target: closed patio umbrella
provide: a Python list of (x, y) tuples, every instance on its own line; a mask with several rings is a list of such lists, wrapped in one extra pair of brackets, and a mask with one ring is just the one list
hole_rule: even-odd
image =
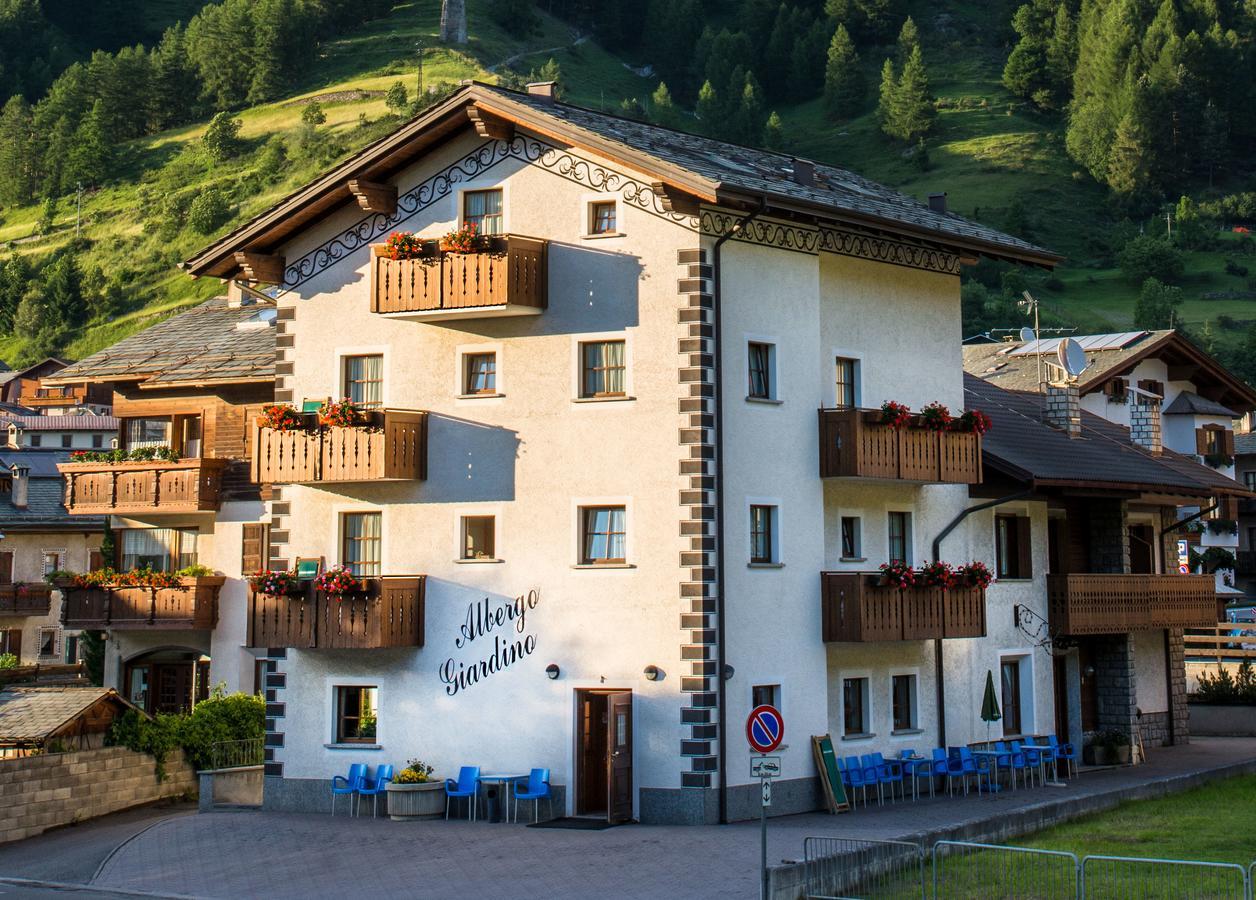
[(989, 732), (991, 723), (1001, 720), (1001, 714), (998, 699), (995, 688), (992, 671), (988, 670), (981, 712), (981, 719), (987, 723), (987, 746), (989, 746)]

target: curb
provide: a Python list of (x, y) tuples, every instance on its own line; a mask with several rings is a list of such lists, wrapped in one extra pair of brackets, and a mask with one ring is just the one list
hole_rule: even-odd
[(192, 895), (160, 893), (122, 888), (109, 888), (87, 884), (71, 883), (0, 876), (0, 885), (10, 885), (20, 887), (45, 888), (55, 890), (68, 890), (151, 898), (165, 898), (165, 900), (201, 900)]
[[(128, 844), (148, 831), (158, 826), (182, 817), (183, 816), (167, 816), (152, 822), (142, 829), (129, 836), (115, 847), (103, 858), (94, 871), (89, 883), (94, 883), (99, 878), (110, 861)], [(186, 895), (158, 894), (143, 892), (133, 892), (141, 895), (152, 896), (172, 897), (177, 896), (181, 897)], [(107, 890), (103, 888), (94, 888), (100, 890)], [(124, 893), (129, 891), (118, 891)]]

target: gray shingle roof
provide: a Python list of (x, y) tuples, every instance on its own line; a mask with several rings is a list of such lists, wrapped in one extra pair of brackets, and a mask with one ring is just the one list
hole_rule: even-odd
[(1196, 415), (1217, 416), (1235, 418), (1238, 414), (1224, 405), (1208, 399), (1189, 391), (1182, 391), (1163, 411), (1163, 415)]
[(29, 687), (15, 686), (0, 690), (0, 743), (34, 743), (48, 738), (102, 699), (108, 697), (125, 707), (131, 706), (111, 688), (72, 686), (37, 686)]
[(213, 299), (131, 336), (56, 373), (47, 383), (138, 380), (169, 385), (181, 383), (195, 384), (265, 380), (274, 377), (274, 326), (240, 328), (236, 326), (256, 320), (260, 311), (274, 308), (260, 303), (231, 307), (224, 297)]
[(7, 472), (14, 463), (29, 468), (28, 506), (20, 509), (12, 505), (12, 493), (0, 496), (0, 534), (5, 530), (37, 531), (78, 530), (88, 532), (103, 531), (105, 517), (80, 515), (70, 516), (64, 505), (64, 482), (56, 464), (70, 460), (70, 451), (60, 450), (27, 449), (23, 450), (0, 450), (0, 468)]
[(1234, 436), (1235, 440), (1235, 447), (1236, 455), (1256, 455), (1256, 432), (1236, 432)]
[(21, 429), (31, 431), (117, 431), (120, 426), (119, 418), (109, 416), (87, 415), (66, 415), (52, 416), (31, 415), (27, 416), (0, 416), (0, 424), (15, 424)]

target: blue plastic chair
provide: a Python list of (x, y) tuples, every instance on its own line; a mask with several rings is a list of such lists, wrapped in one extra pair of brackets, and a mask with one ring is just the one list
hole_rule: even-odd
[(372, 818), (377, 815), (378, 796), (386, 793), (386, 786), (394, 779), (394, 766), (390, 764), (384, 764), (377, 767), (375, 779), (365, 778), (363, 786), (358, 789), (359, 803), (362, 796), (372, 796), (373, 806)]
[(998, 741), (993, 743), (993, 749), (998, 755), (995, 760), (999, 771), (1004, 771), (1008, 772), (1009, 777), (1012, 789), (1015, 790), (1015, 783), (1012, 754), (1008, 749), (1005, 743), (1001, 741)]
[(877, 777), (881, 783), (889, 786), (890, 800), (894, 802), (894, 784), (899, 785), (899, 793), (905, 800), (905, 783), (902, 763), (895, 759), (886, 760), (880, 752), (875, 752), (870, 755), (877, 767)]
[(477, 815), (478, 788), (480, 773), (480, 766), (462, 766), (457, 781), (446, 779), (445, 787), (446, 801), (445, 817), (448, 821), (450, 801), (452, 799), (464, 798), (468, 800), (468, 819), (474, 821)]
[(1013, 778), (1016, 771), (1022, 771), (1026, 786), (1031, 786), (1032, 772), (1028, 762), (1027, 755), (1021, 746), (1020, 741), (1013, 741), (1009, 743), (1012, 759)]
[(1025, 755), (1029, 773), (1036, 772), (1039, 785), (1045, 782), (1045, 768), (1047, 764), (1053, 761), (1053, 752), (1028, 746), (1022, 746), (1021, 750)]
[[(953, 796), (953, 782), (956, 774), (951, 771), (950, 762), (946, 748), (938, 747), (931, 751), (931, 758), (932, 773), (933, 777), (945, 777), (949, 796)], [(933, 786), (931, 782), (931, 796), (933, 791)]]
[(865, 778), (865, 771), (857, 756), (848, 756), (846, 760), (845, 771), (848, 783), (851, 788), (852, 806), (854, 796), (853, 789), (859, 788), (863, 796), (865, 809), (868, 805), (867, 788), (869, 784), (876, 784), (875, 774), (871, 780)]
[(539, 820), (539, 801), (544, 798), (547, 802), (547, 813), (552, 819), (552, 795), (550, 781), (550, 770), (546, 768), (532, 768), (527, 779), (519, 779), (514, 784), (513, 796), (514, 800), (514, 820), (517, 824), (518, 806), (520, 800), (532, 800), (534, 804), (534, 824)]
[(1058, 762), (1063, 759), (1066, 764), (1066, 773), (1071, 777), (1076, 777), (1077, 759), (1075, 748), (1073, 744), (1060, 742), (1057, 736), (1053, 734), (1048, 737), (1048, 743), (1052, 748), (1056, 766), (1056, 774), (1058, 779)]
[(951, 747), (947, 760), (949, 778), (959, 778), (962, 783), (965, 797), (968, 793), (970, 776), (979, 780), (980, 776), (980, 771), (970, 749), (966, 747)]
[(361, 788), (365, 782), (368, 766), (363, 763), (355, 763), (350, 766), (348, 777), (338, 775), (333, 776), (331, 788), (332, 798), (332, 807), (331, 812), (334, 817), (336, 797), (340, 795), (348, 795), (351, 815), (354, 811), (355, 795)]
[(917, 755), (914, 749), (902, 749), (900, 753), (900, 760), (905, 776), (910, 776), (912, 780), (913, 796), (913, 801), (917, 800), (919, 795), (918, 786), (919, 780), (922, 775), (928, 779), (930, 786), (930, 794), (933, 795), (933, 759), (909, 759)]

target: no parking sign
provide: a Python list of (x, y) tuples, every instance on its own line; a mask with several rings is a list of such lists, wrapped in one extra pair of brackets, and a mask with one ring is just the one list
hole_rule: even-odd
[(746, 728), (747, 739), (752, 749), (760, 753), (769, 753), (778, 748), (783, 740), (784, 728), (782, 715), (773, 706), (764, 704), (754, 708), (747, 719)]

